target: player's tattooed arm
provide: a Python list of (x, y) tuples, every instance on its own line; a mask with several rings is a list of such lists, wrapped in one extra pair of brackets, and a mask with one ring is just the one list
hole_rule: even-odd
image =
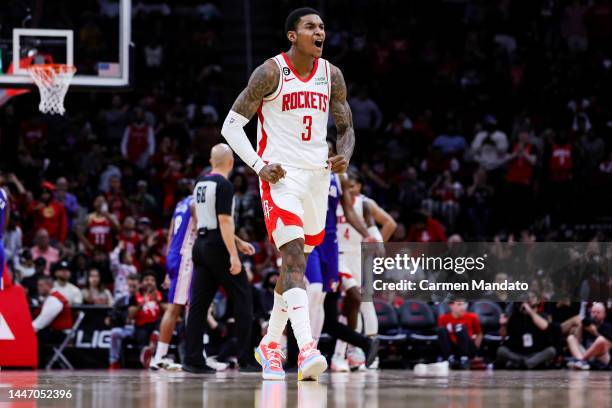
[(264, 97), (274, 92), (278, 88), (280, 72), (277, 64), (272, 59), (257, 67), (250, 78), (248, 85), (240, 94), (234, 103), (222, 129), (222, 133), (228, 143), (244, 162), (252, 168), (259, 176), (263, 180), (274, 184), (284, 176), (285, 172), (279, 164), (275, 163), (264, 164), (250, 144), (243, 128), (253, 116), (261, 104)]
[(278, 86), (279, 80), (279, 69), (277, 64), (273, 60), (268, 60), (255, 69), (250, 78), (247, 86), (239, 95), (232, 106), (232, 110), (250, 120), (256, 112), (264, 97), (275, 91)]
[(336, 66), (330, 65), (331, 85), (331, 110), (337, 129), (337, 139), (336, 146), (337, 156), (330, 158), (329, 161), (334, 172), (345, 172), (353, 153), (355, 142), (355, 135), (353, 125), (352, 114), (347, 99), (347, 90), (344, 78), (340, 70)]

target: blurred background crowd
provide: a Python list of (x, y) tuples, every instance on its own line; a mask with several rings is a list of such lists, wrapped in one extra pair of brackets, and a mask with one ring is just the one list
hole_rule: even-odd
[[(357, 141), (351, 165), (364, 176), (363, 192), (388, 211), (398, 223), (392, 242), (487, 241), (607, 241), (612, 233), (612, 25), (611, 0), (437, 0), (418, 2), (395, 0), (282, 1), (274, 3), (254, 0), (251, 8), (255, 66), (286, 48), (282, 24), (289, 10), (305, 4), (322, 10), (326, 27), (325, 57), (342, 69), (348, 85)], [(221, 141), (220, 126), (231, 103), (246, 81), (244, 61), (233, 32), (240, 19), (221, 1), (203, 2), (135, 1), (133, 19), (134, 63), (130, 93), (68, 92), (65, 117), (51, 117), (38, 114), (35, 92), (16, 97), (0, 105), (0, 185), (10, 192), (11, 220), (4, 237), (8, 266), (15, 280), (26, 287), (34, 305), (38, 296), (38, 276), (52, 276), (71, 302), (110, 306), (139, 287), (145, 275), (155, 280), (142, 285), (145, 291), (161, 290), (159, 304), (163, 302), (167, 229), (174, 206), (188, 192), (189, 182), (207, 169), (210, 147)], [(277, 275), (277, 255), (266, 235), (258, 195), (257, 178), (248, 167), (238, 166), (231, 177), (236, 193), (236, 225), (240, 237), (255, 244), (258, 252), (244, 262), (261, 300), (259, 319), (264, 320), (273, 298), (271, 290)], [(99, 32), (109, 10), (106, 0), (84, 2), (100, 11), (83, 19), (78, 32), (83, 53), (94, 54), (105, 48)], [(247, 132), (254, 137), (253, 123)]]

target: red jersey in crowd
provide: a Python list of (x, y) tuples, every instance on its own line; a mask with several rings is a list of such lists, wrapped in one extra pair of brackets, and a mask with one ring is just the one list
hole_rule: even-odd
[(477, 314), (470, 312), (466, 312), (460, 317), (454, 317), (451, 312), (438, 317), (438, 327), (445, 327), (448, 332), (450, 340), (455, 344), (457, 340), (455, 331), (456, 325), (461, 324), (466, 331), (467, 331), (470, 338), (475, 334), (481, 334), (482, 332), (478, 316)]
[(109, 192), (105, 195), (109, 206), (109, 210), (116, 218), (120, 223), (123, 221), (127, 214), (127, 210), (125, 200), (122, 195), (122, 193), (117, 193)]
[(563, 145), (552, 144), (551, 156), (549, 160), (549, 177), (551, 181), (560, 182), (568, 181), (572, 179), (573, 164), (572, 157), (572, 145), (568, 143)]
[(406, 240), (409, 242), (446, 242), (447, 238), (445, 234), (444, 228), (441, 223), (431, 217), (428, 217), (425, 226), (420, 226), (414, 225), (410, 227)]
[[(513, 149), (513, 153), (520, 154), (509, 162), (507, 173), (507, 180), (509, 183), (524, 184), (529, 184), (532, 176), (534, 166), (524, 157), (519, 152), (521, 145), (517, 143)], [(532, 146), (531, 144), (525, 144), (522, 148), (527, 155), (531, 154)]]
[(160, 292), (156, 290), (153, 294), (145, 293), (146, 294), (139, 293), (135, 295), (136, 302), (139, 307), (139, 309), (135, 317), (135, 326), (142, 326), (149, 323), (154, 323), (161, 317), (161, 311), (160, 304), (162, 300), (162, 296)]
[(109, 253), (113, 250), (112, 229), (111, 223), (105, 216), (97, 216), (94, 212), (88, 216), (87, 233), (87, 240), (96, 248), (102, 249), (105, 253)]
[(133, 231), (129, 236), (122, 231), (119, 235), (119, 242), (123, 242), (126, 250), (130, 255), (135, 256), (139, 250), (141, 242), (141, 238), (139, 234)]
[[(54, 290), (48, 295), (57, 298), (61, 302), (63, 307), (61, 311), (52, 322), (49, 327), (54, 330), (60, 331), (72, 328), (73, 324), (73, 319), (69, 301), (59, 292)], [(40, 313), (42, 308), (40, 307), (35, 309), (33, 314), (35, 319)]]
[(152, 132), (151, 128), (145, 123), (140, 124), (132, 124), (126, 129), (127, 135), (127, 140), (126, 151), (128, 160), (134, 162), (138, 161), (143, 154), (149, 150), (149, 133)]
[(64, 205), (55, 200), (52, 200), (47, 204), (40, 202), (33, 202), (28, 209), (27, 212), (33, 217), (36, 230), (43, 228), (46, 229), (49, 235), (50, 239), (60, 241), (58, 242), (63, 243), (67, 237), (68, 233), (68, 219)]

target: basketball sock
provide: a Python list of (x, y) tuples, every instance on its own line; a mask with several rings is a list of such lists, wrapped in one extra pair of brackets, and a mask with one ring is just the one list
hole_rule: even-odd
[[(346, 358), (347, 344), (347, 343), (339, 339), (337, 339), (335, 348), (334, 352), (334, 356), (344, 359)], [(341, 316), (337, 319), (340, 323), (345, 324), (347, 323), (347, 320), (345, 316)]]
[(358, 313), (357, 318), (357, 322), (355, 330), (357, 333), (361, 334), (363, 329), (363, 325), (361, 313)]
[(286, 326), (288, 318), (287, 305), (282, 295), (281, 295), (274, 291), (274, 302), (268, 325), (267, 333), (262, 341), (265, 345), (273, 342), (280, 344), (283, 332)]
[(309, 317), (308, 296), (305, 289), (298, 288), (295, 288), (288, 290), (282, 295), (287, 304), (287, 310), (298, 346), (300, 350), (307, 344), (313, 341), (311, 330)]
[(378, 321), (375, 308), (373, 302), (362, 302), (360, 306), (360, 310), (363, 317), (363, 322), (364, 332), (366, 336), (374, 336), (378, 334)]
[(315, 339), (319, 338), (321, 334), (324, 322), (325, 315), (323, 306), (325, 297), (325, 292), (323, 292), (323, 285), (320, 283), (312, 283), (308, 285), (307, 290), (309, 306), (309, 314), (312, 333), (312, 337)]
[(157, 344), (156, 351), (154, 359), (156, 360), (160, 360), (165, 356), (166, 356), (168, 352), (169, 344), (167, 343), (162, 342), (158, 342)]

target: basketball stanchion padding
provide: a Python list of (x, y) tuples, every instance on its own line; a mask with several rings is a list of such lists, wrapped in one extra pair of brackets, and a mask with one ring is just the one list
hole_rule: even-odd
[(65, 112), (64, 103), (64, 99), (71, 81), (77, 69), (73, 65), (59, 64), (36, 64), (29, 67), (28, 71), (39, 90), (40, 94), (40, 100), (39, 109), (42, 113), (57, 114), (63, 115)]

